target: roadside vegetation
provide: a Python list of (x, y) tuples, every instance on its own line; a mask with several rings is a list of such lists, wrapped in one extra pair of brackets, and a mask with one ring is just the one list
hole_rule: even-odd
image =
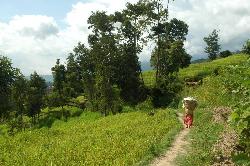
[[(235, 163), (241, 165), (249, 165), (250, 163), (249, 137), (250, 117), (249, 111), (250, 105), (249, 106), (250, 92), (250, 82), (249, 78), (250, 72), (250, 66), (249, 55), (235, 55), (231, 57), (211, 62), (211, 68), (216, 67), (217, 71), (216, 73), (212, 72), (208, 76), (203, 79), (203, 83), (201, 86), (189, 87), (185, 88), (183, 94), (184, 96), (188, 95), (196, 97), (199, 102), (199, 106), (195, 116), (195, 127), (191, 129), (190, 138), (191, 146), (187, 155), (179, 157), (178, 162), (181, 165), (211, 165), (215, 163), (219, 163), (225, 160), (231, 160)], [(239, 137), (239, 142), (236, 138), (234, 143), (238, 145), (231, 151), (229, 159), (223, 157), (222, 151), (218, 149), (224, 147), (217, 147), (217, 151), (213, 151), (214, 145), (218, 140), (223, 130), (224, 131), (229, 131), (233, 129), (236, 131)], [(226, 124), (230, 125), (229, 130), (224, 123), (216, 121), (214, 116), (224, 116)], [(215, 111), (221, 107), (228, 110), (232, 110), (225, 113), (220, 110), (219, 114)], [(204, 65), (200, 65), (201, 69), (196, 68), (201, 71)], [(188, 73), (192, 66), (185, 71)]]

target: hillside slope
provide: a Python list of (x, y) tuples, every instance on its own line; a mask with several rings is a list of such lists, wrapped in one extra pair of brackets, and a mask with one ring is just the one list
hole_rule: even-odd
[[(228, 56), (230, 57), (215, 60), (211, 62), (204, 62), (195, 64), (191, 64), (188, 68), (181, 69), (179, 72), (179, 77), (183, 80), (192, 81), (196, 81), (202, 79), (202, 78), (212, 74), (212, 73), (217, 72), (218, 69), (225, 66), (241, 64), (245, 62), (248, 58), (250, 56), (243, 54), (235, 54), (237, 55)], [(155, 72), (156, 71), (153, 70), (149, 71), (143, 72), (143, 76), (145, 84), (148, 86), (152, 86), (155, 82)]]
[[(203, 76), (203, 83), (204, 84), (185, 88), (182, 96), (194, 96), (198, 101), (199, 105), (194, 118), (194, 128), (191, 129), (189, 137), (190, 139), (190, 148), (187, 156), (180, 156), (177, 161), (178, 165), (188, 166), (197, 165), (232, 165), (233, 163), (249, 165), (250, 163), (250, 129), (250, 78), (250, 63), (249, 56), (245, 55), (234, 55), (234, 56), (212, 62), (192, 65), (188, 68), (181, 71), (181, 77), (186, 78), (196, 77), (200, 75), (200, 73), (206, 73)], [(231, 133), (230, 135), (225, 133)], [(236, 135), (232, 133), (238, 133)]]

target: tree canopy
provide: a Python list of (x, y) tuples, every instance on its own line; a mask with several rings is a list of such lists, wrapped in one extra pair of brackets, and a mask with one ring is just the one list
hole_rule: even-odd
[(205, 48), (205, 53), (207, 53), (209, 58), (209, 59), (213, 60), (216, 59), (217, 56), (220, 50), (220, 46), (218, 42), (219, 42), (219, 37), (218, 32), (217, 30), (213, 30), (211, 34), (210, 33), (208, 37), (204, 37), (204, 40), (207, 46)]

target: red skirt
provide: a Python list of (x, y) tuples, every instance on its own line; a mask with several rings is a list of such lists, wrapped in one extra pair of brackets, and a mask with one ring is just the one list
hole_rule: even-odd
[(189, 125), (187, 126), (192, 126), (193, 122), (193, 115), (189, 114), (187, 114), (186, 116), (185, 114), (184, 120), (184, 124)]

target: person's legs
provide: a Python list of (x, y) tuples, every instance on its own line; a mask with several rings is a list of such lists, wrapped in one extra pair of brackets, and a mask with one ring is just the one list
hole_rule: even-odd
[(191, 115), (187, 115), (187, 125), (189, 129), (191, 127), (193, 123), (193, 116)]

